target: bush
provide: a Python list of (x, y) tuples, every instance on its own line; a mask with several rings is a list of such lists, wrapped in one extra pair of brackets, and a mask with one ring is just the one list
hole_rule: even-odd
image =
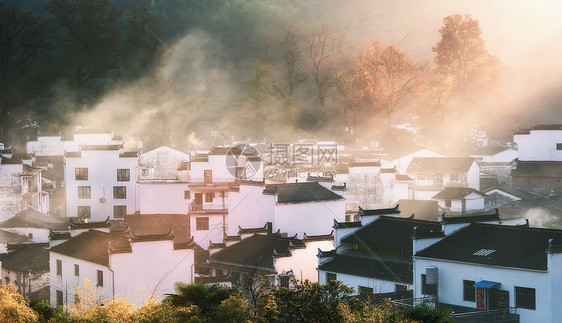
[(37, 322), (38, 318), (37, 314), (28, 306), (23, 296), (18, 293), (16, 287), (11, 284), (8, 285), (0, 286), (0, 322), (18, 323)]

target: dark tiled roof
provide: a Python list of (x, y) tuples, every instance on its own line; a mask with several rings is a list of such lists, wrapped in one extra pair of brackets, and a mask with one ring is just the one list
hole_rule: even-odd
[(523, 199), (527, 198), (531, 198), (538, 197), (539, 195), (535, 193), (528, 191), (523, 188), (516, 187), (508, 185), (502, 184), (498, 185), (490, 188), (483, 192), (487, 193), (493, 190), (497, 190), (502, 191), (506, 193)]
[(518, 161), (515, 169), (512, 170), (511, 174), (512, 176), (527, 177), (562, 177), (562, 161)]
[(367, 257), (350, 254), (345, 254), (341, 255), (337, 255), (332, 259), (320, 265), (317, 269), (330, 272), (378, 279), (382, 280), (406, 283), (412, 284), (413, 280), (413, 275), (410, 262), (394, 262), (383, 259), (371, 257)]
[(111, 227), (111, 223), (109, 221), (109, 216), (105, 221), (95, 222), (74, 221), (73, 219), (70, 219), (70, 225), (69, 225), (71, 229), (84, 229), (105, 228), (109, 228)]
[(414, 181), (414, 179), (408, 176), (409, 175), (401, 174), (396, 174), (395, 177), (396, 181)]
[(472, 188), (456, 187), (446, 187), (444, 190), (438, 193), (431, 198), (436, 199), (443, 199), (447, 200), (458, 199), (462, 199), (469, 195), (473, 193), (483, 196), (485, 196), (485, 194), (477, 190)]
[(487, 213), (477, 213), (468, 215), (460, 216), (455, 216), (447, 217), (445, 214), (442, 216), (441, 223), (447, 224), (466, 223), (482, 222), (495, 221), (501, 221), (498, 209), (492, 211)]
[(302, 203), (320, 201), (324, 201), (339, 200), (343, 199), (341, 196), (335, 193), (316, 182), (305, 182), (301, 183), (295, 183), (273, 184), (267, 185), (263, 193), (270, 194), (275, 194), (278, 196), (277, 201), (279, 203)]
[(111, 236), (109, 233), (93, 230), (82, 233), (65, 242), (51, 248), (50, 251), (83, 260), (106, 266), (109, 266), (109, 257), (108, 246)]
[(514, 132), (514, 134), (530, 134), (531, 129), (532, 130), (562, 130), (562, 125), (558, 124), (541, 124), (537, 125), (533, 125), (527, 129), (521, 129), (517, 131)]
[(107, 129), (79, 129), (74, 131), (75, 134), (112, 134), (112, 131)]
[(185, 214), (135, 214), (131, 215), (126, 215), (125, 221), (129, 226), (130, 230), (139, 235), (149, 235), (154, 234), (158, 235), (167, 233), (172, 228), (173, 230), (175, 243), (184, 243), (190, 241), (190, 236), (189, 217)]
[(297, 239), (282, 237), (276, 234), (272, 235), (258, 235), (256, 234), (211, 255), (210, 262), (223, 263), (234, 265), (241, 267), (248, 267), (248, 269), (255, 267), (266, 269), (273, 271), (275, 270), (273, 261), (274, 251), (282, 254), (290, 252), (290, 242)]
[(35, 273), (45, 272), (49, 272), (49, 251), (44, 248), (40, 245), (28, 244), (30, 245), (22, 245), (12, 252), (0, 256), (0, 262), (2, 263), (2, 267), (14, 271), (27, 273), (30, 270)]
[(417, 227), (419, 232), (441, 231), (441, 224), (437, 222), (413, 219), (384, 216), (380, 216), (378, 219), (357, 230), (352, 234), (347, 236), (342, 239), (342, 243), (355, 244), (363, 247), (374, 248), (386, 248), (411, 252), (412, 248), (412, 238), (414, 231), (414, 227)]
[(80, 158), (81, 156), (81, 152), (77, 152), (65, 151), (64, 153), (65, 157), (70, 158)]
[(121, 158), (137, 158), (139, 154), (138, 153), (137, 151), (124, 151), (118, 156)]
[(21, 164), (23, 163), (21, 159), (13, 158), (9, 158), (4, 157), (0, 158), (0, 163), (4, 165), (10, 165)]
[[(431, 246), (417, 253), (416, 256), (448, 260), (485, 265), (541, 270), (547, 270), (547, 251), (549, 239), (553, 239), (558, 243), (562, 242), (562, 230), (530, 228), (526, 226), (515, 226), (472, 223)], [(482, 257), (474, 254), (485, 249), (489, 251)]]
[(335, 229), (354, 228), (358, 228), (362, 226), (361, 223), (362, 222), (337, 222), (334, 218), (334, 223), (333, 228)]
[(397, 172), (396, 167), (395, 165), (393, 168), (382, 168), (380, 172), (383, 173), (395, 173)]
[(350, 167), (380, 167), (381, 165), (381, 164), (380, 160), (376, 161), (357, 161), (351, 162), (347, 165)]
[(0, 228), (25, 228), (25, 227), (42, 229), (63, 230), (68, 229), (69, 222), (67, 218), (57, 217), (45, 214), (29, 208), (4, 221), (0, 222)]
[(437, 157), (414, 157), (408, 167), (407, 172), (410, 173), (425, 173), (448, 174), (454, 174), (467, 172), (473, 164), (474, 159), (470, 158)]
[(368, 216), (381, 215), (398, 214), (402, 211), (399, 210), (399, 205), (395, 205), (397, 206), (391, 208), (373, 209), (368, 209), (366, 210), (360, 207), (359, 208), (358, 216)]
[(405, 217), (410, 217), (413, 213), (415, 219), (420, 219), (424, 220), (437, 221), (441, 214), (438, 209), (438, 202), (434, 200), (418, 200), (402, 199), (397, 202), (401, 211), (401, 215)]
[(29, 239), (26, 236), (18, 234), (8, 231), (4, 230), (0, 230), (0, 243), (3, 244), (19, 244), (24, 242)]

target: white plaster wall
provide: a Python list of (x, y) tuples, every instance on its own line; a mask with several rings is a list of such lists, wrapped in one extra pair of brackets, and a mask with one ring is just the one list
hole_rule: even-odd
[[(223, 228), (223, 215), (217, 214), (203, 214), (199, 215), (190, 215), (190, 221), (191, 235), (194, 239), (196, 243), (204, 249), (206, 249), (209, 245), (209, 241), (216, 243), (221, 243), (224, 241)], [(209, 217), (209, 230), (196, 230), (196, 217)]]
[(483, 280), (502, 282), (498, 289), (509, 291), (509, 298), (510, 306), (515, 306), (515, 286), (533, 288), (535, 288), (536, 294), (536, 310), (532, 310), (517, 308), (517, 312), (520, 316), (520, 323), (535, 322), (551, 322), (551, 296), (553, 292), (551, 285), (551, 274), (544, 272), (519, 270), (487, 266), (471, 265), (467, 264), (450, 262), (414, 257), (414, 297), (422, 297), (421, 290), (421, 274), (425, 274), (427, 266), (436, 266), (438, 270), (439, 279), (438, 288), (439, 302), (476, 308), (476, 302), (468, 302), (463, 300), (463, 280), (471, 280), (477, 282)]
[[(65, 187), (67, 204), (67, 216), (72, 217), (77, 216), (77, 206), (91, 206), (91, 217), (92, 221), (104, 221), (108, 216), (113, 219), (113, 205), (125, 205), (127, 208), (127, 213), (132, 213), (136, 208), (136, 185), (138, 158), (120, 158), (118, 150), (103, 150), (101, 151), (82, 151), (82, 157), (78, 158), (70, 157), (65, 158), (65, 179), (66, 183)], [(78, 199), (78, 186), (91, 186), (91, 199)], [(126, 186), (126, 199), (113, 199), (113, 186)], [(130, 181), (117, 182), (117, 169), (130, 169)], [(75, 180), (75, 168), (88, 168), (88, 180)], [(101, 197), (105, 197), (105, 202), (100, 201)]]
[(562, 161), (562, 151), (556, 151), (556, 143), (562, 143), (562, 130), (531, 130), (529, 135), (521, 134), (514, 134), (514, 141), (518, 146), (518, 158), (522, 161)]
[[(367, 287), (372, 288), (374, 294), (380, 293), (384, 293), (395, 292), (395, 284), (407, 285), (409, 290), (413, 289), (413, 285), (405, 283), (385, 281), (383, 280), (372, 278), (336, 273), (336, 279), (343, 282), (346, 286), (354, 288), (354, 293), (351, 295), (357, 295), (359, 290), (359, 286)], [(321, 284), (326, 284), (326, 271), (319, 270), (318, 273), (319, 277), (318, 282)]]
[(20, 175), (23, 171), (23, 164), (0, 164), (0, 186), (21, 187), (21, 179)]
[[(50, 302), (56, 304), (56, 290), (63, 291), (63, 295), (65, 300), (64, 305), (70, 305), (74, 303), (75, 287), (84, 286), (84, 280), (88, 279), (100, 295), (105, 298), (111, 299), (113, 295), (112, 277), (109, 268), (101, 265), (52, 252), (50, 252)], [(97, 286), (97, 270), (103, 271), (103, 287)], [(62, 260), (62, 275), (57, 275), (56, 268), (56, 259)], [(74, 267), (75, 263), (79, 265), (79, 276), (75, 276)]]
[(318, 249), (325, 250), (334, 250), (334, 245), (333, 241), (315, 241), (307, 243), (306, 248), (300, 249), (295, 249), (291, 251), (291, 257), (274, 258), (274, 266), (278, 274), (292, 270), (296, 278), (300, 281), (309, 280), (312, 282), (318, 282), (318, 271), (317, 273), (318, 261), (317, 255), (318, 253)]
[(115, 292), (116, 296), (126, 297), (134, 304), (139, 306), (148, 300), (152, 295), (158, 299), (162, 300), (166, 294), (174, 293), (174, 284), (179, 281), (186, 283), (193, 282), (192, 273), (194, 261), (194, 254), (193, 249), (186, 249), (174, 250), (172, 240), (159, 241), (135, 242), (131, 243), (132, 249), (132, 253), (123, 253), (110, 255), (110, 266), (114, 270), (115, 278)]
[(189, 190), (188, 183), (146, 182), (139, 182), (138, 185), (139, 196), (138, 203), (140, 205), (139, 210), (141, 214), (187, 214), (189, 204), (193, 198), (193, 193), (191, 193), (191, 199), (184, 199), (184, 191)]
[(64, 152), (63, 144), (61, 140), (61, 136), (39, 136), (36, 141), (28, 141), (26, 148), (28, 153), (33, 153), (37, 156), (63, 156)]
[(473, 162), (468, 172), (467, 173), (467, 187), (477, 189), (475, 190), (480, 190), (480, 168), (477, 164), (476, 162)]
[(31, 233), (33, 234), (33, 238), (30, 238), (28, 241), (32, 243), (45, 243), (49, 242), (49, 229), (32, 228), (28, 228), (22, 227), (24, 228), (4, 228), (3, 230), (11, 232), (29, 237), (30, 232)]
[(292, 204), (281, 204), (279, 203), (275, 205), (275, 210), (273, 227), (274, 231), (281, 230), (281, 232), (287, 232), (289, 236), (296, 234), (301, 238), (305, 232), (308, 235), (320, 235), (332, 232), (334, 219), (341, 222), (345, 221), (345, 200), (341, 200)]
[(496, 163), (502, 163), (511, 162), (515, 159), (518, 158), (518, 151), (514, 149), (510, 148), (497, 154), (489, 156), (483, 156), (482, 160), (483, 162)]
[(166, 146), (162, 146), (142, 154), (139, 158), (141, 164), (149, 164), (154, 165), (154, 172), (152, 178), (163, 179), (174, 179), (178, 177), (178, 173), (177, 168), (180, 163), (189, 161), (189, 154), (179, 151)]
[(21, 192), (21, 187), (9, 186), (0, 187), (0, 221), (2, 221), (14, 216), (14, 215), (23, 210), (23, 204)]
[(390, 163), (394, 165), (395, 165), (398, 172), (399, 173), (406, 173), (406, 171), (409, 165), (414, 157), (446, 157), (445, 155), (426, 149), (422, 149), (420, 150), (415, 152), (396, 159)]
[(272, 222), (275, 204), (275, 196), (262, 194), (264, 187), (260, 185), (245, 185), (241, 184), (238, 192), (230, 191), (228, 197), (229, 212), (226, 219), (226, 227), (228, 235), (238, 235), (238, 226), (244, 228), (253, 228), (262, 227), (268, 222)]

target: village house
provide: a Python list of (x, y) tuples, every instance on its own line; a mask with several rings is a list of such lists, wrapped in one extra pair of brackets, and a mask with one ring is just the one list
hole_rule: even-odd
[(463, 214), (481, 211), (485, 209), (485, 194), (475, 189), (467, 187), (446, 187), (444, 190), (431, 197), (437, 201), (440, 209), (450, 214)]
[(104, 232), (96, 230), (89, 230), (81, 233), (55, 246), (50, 249), (50, 301), (58, 305), (72, 305), (76, 300), (76, 287), (84, 286), (85, 279), (91, 281), (102, 297), (111, 299), (118, 296), (130, 299), (133, 304), (140, 305), (147, 301), (151, 296), (161, 299), (168, 293), (174, 293), (174, 284), (179, 281), (188, 283), (193, 281), (194, 257), (195, 244), (191, 242), (181, 243), (174, 242), (173, 228), (166, 233), (156, 234), (139, 235), (129, 230), (118, 232)]
[(434, 157), (414, 157), (407, 170), (407, 174), (414, 178), (415, 182), (410, 185), (409, 198), (419, 200), (430, 200), (438, 193), (442, 191), (447, 187), (459, 187), (472, 188), (479, 191), (480, 183), (480, 172), (479, 167), (473, 158)]
[(470, 157), (475, 159), (480, 167), (481, 175), (481, 189), (485, 189), (498, 184), (512, 184), (511, 172), (514, 166), (514, 161), (518, 156), (518, 151), (510, 143), (505, 146), (489, 146), (483, 147), (470, 154)]
[(0, 229), (24, 236), (28, 238), (29, 242), (36, 243), (49, 243), (49, 235), (51, 231), (67, 231), (69, 227), (69, 219), (48, 215), (31, 209), (27, 209), (4, 221), (0, 222)]
[[(562, 230), (530, 228), (527, 224), (517, 226), (471, 223), (445, 237), (415, 246), (414, 269), (414, 297), (431, 296), (439, 300), (440, 306), (452, 307), (459, 318), (464, 315), (475, 317), (474, 315), (482, 315), (481, 319), (484, 319), (484, 315), (516, 318), (519, 315), (520, 322), (556, 322), (562, 314), (560, 305), (560, 289), (562, 283), (560, 268), (562, 268), (562, 257), (558, 255), (561, 249)], [(472, 312), (470, 315), (461, 313)], [(481, 312), (487, 310), (490, 313)]]
[(65, 152), (65, 187), (67, 207), (67, 216), (71, 217), (90, 218), (95, 221), (101, 221), (109, 215), (112, 219), (122, 219), (126, 214), (136, 210), (138, 196), (136, 181), (137, 175), (138, 155), (137, 151), (123, 151), (121, 145), (81, 145), (79, 151)]

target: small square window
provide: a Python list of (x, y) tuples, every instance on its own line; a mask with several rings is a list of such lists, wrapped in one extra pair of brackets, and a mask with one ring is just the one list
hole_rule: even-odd
[(88, 180), (88, 168), (75, 168), (75, 180)]
[(199, 231), (204, 231), (209, 230), (209, 218), (207, 217), (196, 217), (196, 230)]
[(145, 177), (149, 175), (149, 170), (147, 169), (142, 169), (141, 172), (143, 177)]
[(516, 307), (519, 308), (534, 310), (536, 309), (536, 292), (534, 288), (519, 287), (515, 286), (515, 297)]
[(445, 200), (445, 207), (451, 207), (452, 203), (451, 204), (451, 200)]
[(326, 283), (330, 283), (329, 282), (337, 280), (337, 274), (333, 273), (328, 273), (330, 272), (326, 273)]
[(126, 199), (126, 187), (124, 186), (114, 186), (113, 189), (113, 198), (116, 199)]
[(29, 239), (33, 239), (33, 233), (28, 233), (28, 237)]
[(77, 216), (81, 218), (90, 218), (91, 216), (91, 211), (90, 206), (78, 206), (77, 209)]
[(89, 186), (78, 186), (78, 198), (81, 199), (90, 199), (91, 197), (91, 187)]
[(562, 143), (557, 143), (556, 146), (556, 150), (562, 150)]
[(117, 181), (130, 181), (130, 169), (117, 169)]
[(362, 286), (359, 286), (358, 289), (359, 295), (366, 296), (372, 296), (373, 294), (373, 288), (366, 287)]
[(189, 200), (190, 198), (190, 192), (189, 190), (185, 190), (184, 193), (184, 199)]
[(408, 286), (407, 285), (399, 284), (395, 284), (395, 292), (406, 292), (408, 290)]
[(114, 207), (114, 218), (124, 218), (126, 214), (126, 206), (122, 205), (117, 205), (115, 206)]

